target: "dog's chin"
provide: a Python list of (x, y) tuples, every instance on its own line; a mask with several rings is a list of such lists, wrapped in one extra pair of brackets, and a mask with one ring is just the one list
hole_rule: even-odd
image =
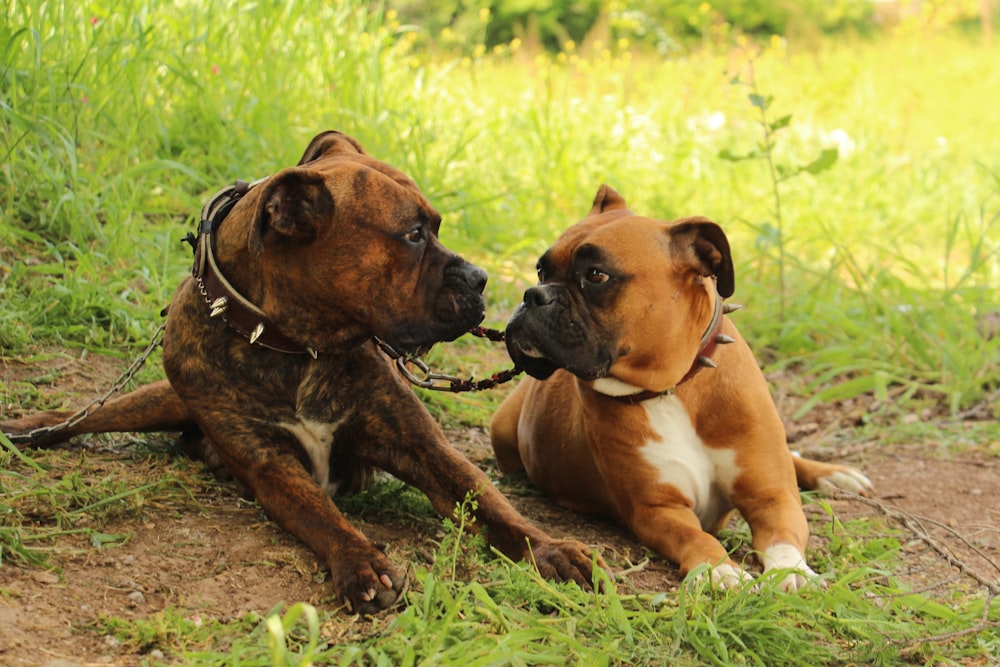
[(606, 376), (610, 367), (610, 363), (597, 363), (593, 365), (582, 365), (572, 362), (562, 362), (542, 353), (535, 347), (520, 341), (512, 341), (508, 338), (508, 352), (515, 364), (522, 369), (530, 376), (539, 380), (544, 380), (548, 378), (557, 370), (563, 369), (583, 380), (589, 381), (598, 379)]
[(530, 376), (539, 380), (544, 380), (551, 376), (560, 367), (544, 358), (536, 358), (526, 357), (519, 360), (515, 360), (515, 364), (522, 369)]
[(483, 315), (464, 317), (457, 321), (435, 326), (407, 326), (399, 327), (383, 336), (378, 336), (397, 352), (404, 356), (415, 357), (424, 355), (437, 343), (453, 341), (466, 333), (482, 321)]

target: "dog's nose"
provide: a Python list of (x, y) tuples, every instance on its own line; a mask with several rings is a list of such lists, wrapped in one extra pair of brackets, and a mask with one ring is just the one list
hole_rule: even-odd
[(457, 256), (453, 256), (451, 260), (445, 269), (445, 276), (447, 281), (452, 285), (461, 289), (463, 285), (467, 288), (481, 294), (485, 288), (487, 281), (487, 275), (485, 271)]
[(483, 269), (468, 263), (463, 272), (463, 277), (470, 288), (474, 290), (478, 293), (482, 293), (484, 291), (488, 278), (487, 274)]
[(541, 307), (551, 304), (554, 300), (554, 296), (551, 290), (544, 285), (540, 285), (529, 288), (524, 295), (524, 304), (529, 307)]

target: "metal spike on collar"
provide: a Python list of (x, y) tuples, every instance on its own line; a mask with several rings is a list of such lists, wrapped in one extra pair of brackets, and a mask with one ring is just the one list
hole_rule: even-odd
[(715, 341), (718, 344), (730, 344), (736, 342), (736, 339), (732, 337), (721, 333), (716, 336)]
[(318, 358), (318, 351), (312, 348), (307, 348), (307, 351), (311, 356), (314, 360)]
[(228, 302), (227, 298), (223, 296), (216, 299), (210, 305), (211, 310), (210, 317), (216, 317), (225, 312), (228, 307)]
[(743, 304), (739, 304), (725, 303), (722, 310), (724, 314), (728, 314), (743, 308)]
[(700, 366), (708, 368), (717, 368), (717, 364), (710, 358), (703, 355), (697, 357), (696, 361), (698, 364)]
[(259, 339), (264, 332), (264, 328), (265, 328), (263, 323), (258, 323), (258, 324), (249, 337), (249, 341), (252, 345)]

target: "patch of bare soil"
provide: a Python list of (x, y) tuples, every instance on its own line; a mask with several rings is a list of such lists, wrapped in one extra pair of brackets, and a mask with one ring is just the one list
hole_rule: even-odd
[[(85, 538), (68, 536), (56, 541), (49, 559), (52, 570), (0, 562), (0, 665), (61, 667), (86, 664), (133, 665), (154, 656), (106, 638), (94, 627), (101, 617), (148, 619), (171, 607), (190, 620), (239, 618), (249, 611), (265, 613), (280, 603), (303, 600), (324, 607), (334, 606), (323, 567), (309, 550), (270, 523), (255, 504), (241, 499), (232, 485), (218, 484), (187, 461), (138, 453), (127, 436), (80, 441), (74, 445), (91, 475), (143, 475), (152, 480), (176, 472), (188, 500), (180, 504), (167, 493), (149, 492), (140, 514), (120, 517), (101, 527), (103, 533), (128, 537), (111, 547), (97, 548)], [(1000, 553), (1000, 461), (996, 454), (997, 443), (970, 443), (955, 454), (932, 445), (906, 446), (844, 441), (829, 437), (846, 416), (828, 408), (805, 428), (790, 427), (790, 437), (805, 454), (857, 465), (872, 479), (879, 493), (872, 504), (850, 499), (831, 500), (834, 511), (841, 517), (886, 517), (888, 522), (915, 532), (925, 531), (927, 538), (908, 541), (907, 569), (915, 589), (956, 582), (976, 588), (978, 580), (998, 584)], [(498, 478), (487, 435), (480, 427), (449, 432), (453, 445), (493, 476), (518, 509), (554, 536), (577, 538), (598, 548), (615, 571), (629, 570), (621, 586), (639, 591), (673, 591), (681, 581), (674, 566), (650, 555), (630, 534), (610, 522), (569, 513), (542, 498), (521, 478)], [(0, 406), (0, 420), (19, 416), (28, 402), (33, 409), (62, 402), (78, 407), (109, 385), (126, 363), (93, 356), (82, 361), (71, 354), (37, 358), (30, 366), (0, 360), (0, 375), (7, 390)], [(437, 521), (374, 522), (353, 518), (373, 543), (384, 544), (391, 558), (399, 565), (428, 558), (441, 534)], [(345, 633), (363, 631), (380, 622), (344, 617)], [(811, 522), (830, 520), (815, 504), (806, 508)], [(145, 438), (143, 447), (165, 450), (167, 440)], [(52, 469), (53, 476), (70, 474), (74, 459), (67, 458), (66, 469)], [(192, 512), (192, 496), (199, 510)], [(957, 560), (949, 565), (948, 552)]]

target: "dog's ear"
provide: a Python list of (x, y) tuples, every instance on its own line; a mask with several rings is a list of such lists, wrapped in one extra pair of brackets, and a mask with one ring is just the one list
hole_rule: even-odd
[(351, 153), (368, 155), (362, 147), (355, 139), (339, 131), (329, 130), (316, 135), (310, 142), (298, 164), (300, 166), (316, 160), (329, 154), (338, 153)]
[(306, 169), (292, 168), (279, 173), (265, 184), (258, 205), (257, 217), (251, 229), (248, 244), (252, 253), (258, 255), (263, 253), (265, 238), (268, 234), (276, 234), (281, 238), (308, 243), (316, 238), (322, 220), (331, 218), (334, 210), (334, 201), (321, 175)]
[(703, 276), (712, 275), (716, 277), (718, 293), (724, 298), (730, 297), (735, 292), (735, 281), (734, 268), (728, 239), (720, 226), (705, 217), (691, 217), (676, 221), (668, 228), (672, 238), (672, 248), (684, 254), (693, 265), (697, 267)]
[(597, 193), (594, 200), (590, 215), (595, 215), (612, 210), (624, 210), (628, 208), (625, 199), (616, 191), (606, 184), (602, 184)]

